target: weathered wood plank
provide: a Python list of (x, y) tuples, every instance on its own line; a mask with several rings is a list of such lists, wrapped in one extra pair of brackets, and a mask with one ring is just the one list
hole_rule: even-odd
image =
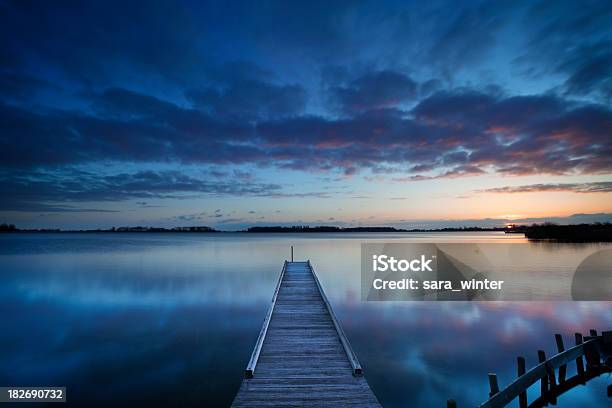
[(256, 344), (256, 358), (249, 363), (252, 378), (245, 378), (233, 402), (233, 407), (279, 407), (321, 406), (340, 407), (346, 406), (381, 407), (364, 377), (353, 375), (356, 367), (361, 368), (338, 322), (309, 262), (286, 262), (275, 292), (271, 308), (264, 322), (263, 334)]

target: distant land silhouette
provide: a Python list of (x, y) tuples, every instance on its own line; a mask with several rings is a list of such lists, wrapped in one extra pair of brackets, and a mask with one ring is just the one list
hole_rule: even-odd
[(14, 224), (9, 224), (4, 223), (0, 224), (0, 232), (11, 232), (18, 231), (18, 230)]
[(434, 229), (400, 229), (393, 227), (379, 226), (357, 227), (317, 226), (310, 226), (300, 225), (285, 227), (287, 226), (257, 226), (238, 231), (222, 231), (206, 226), (185, 226), (169, 228), (144, 226), (133, 226), (114, 227), (107, 229), (92, 229), (66, 230), (45, 228), (41, 229), (19, 229), (14, 224), (0, 224), (0, 232), (112, 232), (127, 233), (150, 232), (179, 233), (205, 233), (224, 232), (269, 233), (305, 233), (338, 232), (448, 232), (471, 231), (502, 231), (505, 229), (500, 227), (493, 228), (471, 227), (446, 228)]
[(581, 224), (567, 225), (559, 225), (547, 223), (545, 224), (536, 224), (529, 226), (511, 226), (505, 231), (508, 233), (523, 233), (529, 240), (552, 240), (562, 242), (612, 242), (612, 223), (606, 223)]
[(371, 227), (348, 227), (326, 226), (316, 226), (312, 227), (308, 226), (292, 226), (288, 227), (282, 226), (258, 226), (249, 228), (244, 232), (255, 233), (305, 233), (328, 232), (448, 232), (471, 231), (502, 231), (505, 229), (500, 227), (493, 228), (471, 227), (448, 228), (432, 229), (400, 229), (393, 227), (369, 226)]
[(232, 233), (355, 233), (363, 232), (394, 233), (443, 232), (467, 232), (490, 231), (503, 231), (507, 233), (513, 233), (524, 234), (529, 240), (553, 240), (563, 242), (612, 242), (612, 223), (604, 223), (561, 225), (547, 223), (543, 224), (523, 225), (509, 225), (505, 227), (484, 228), (480, 227), (468, 227), (429, 229), (401, 229), (393, 227), (381, 226), (356, 227), (318, 226), (307, 226), (303, 225), (289, 226), (257, 226), (238, 231), (222, 231), (206, 226), (185, 226), (169, 228), (137, 226), (133, 227), (126, 226), (107, 229), (92, 229), (72, 230), (50, 229), (19, 229), (13, 224), (1, 223), (0, 228), (0, 233), (36, 232), (59, 233), (81, 232), (110, 233), (215, 233), (221, 232)]

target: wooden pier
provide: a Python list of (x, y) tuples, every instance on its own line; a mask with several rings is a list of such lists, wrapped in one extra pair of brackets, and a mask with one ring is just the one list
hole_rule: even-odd
[(363, 371), (353, 351), (336, 318), (310, 262), (285, 262), (274, 293), (272, 301), (245, 373), (245, 377), (233, 402), (232, 407), (326, 407), (354, 406), (359, 407), (381, 407), (363, 375)]

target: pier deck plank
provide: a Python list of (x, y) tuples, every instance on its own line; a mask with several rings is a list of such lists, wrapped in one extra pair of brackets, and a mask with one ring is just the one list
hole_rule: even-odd
[(364, 376), (354, 376), (351, 361), (341, 341), (342, 334), (338, 332), (315, 279), (314, 272), (308, 262), (288, 262), (285, 268), (259, 355), (253, 377), (244, 379), (231, 407), (341, 407), (345, 406), (366, 407), (381, 407)]

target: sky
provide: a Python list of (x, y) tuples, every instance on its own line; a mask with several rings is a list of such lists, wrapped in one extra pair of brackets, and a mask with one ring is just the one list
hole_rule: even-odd
[(325, 1), (197, 2), (167, 1), (41, 2), (0, 0), (0, 220), (25, 228), (103, 228), (128, 225), (164, 226), (203, 225), (231, 231), (254, 225), (309, 225), (427, 227), (503, 224), (507, 222), (583, 222), (612, 221), (612, 4), (608, 1)]

